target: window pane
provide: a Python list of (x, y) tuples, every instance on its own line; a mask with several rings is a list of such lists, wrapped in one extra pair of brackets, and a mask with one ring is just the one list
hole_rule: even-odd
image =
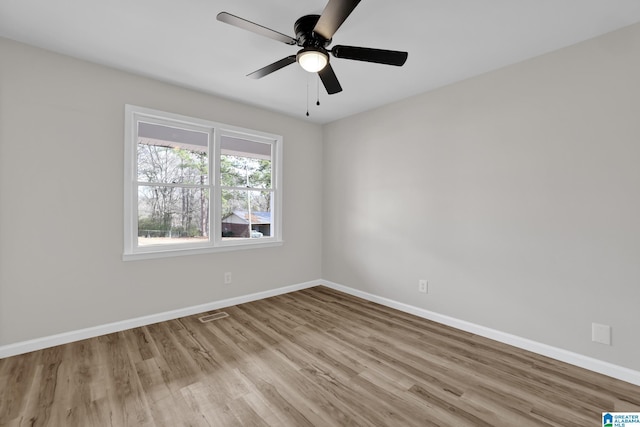
[(221, 231), (222, 237), (227, 239), (236, 238), (253, 238), (270, 237), (272, 234), (272, 224), (271, 205), (272, 191), (233, 190), (222, 190), (223, 205)]
[(272, 144), (231, 137), (224, 135), (221, 139), (221, 182), (223, 186), (236, 187), (267, 188), (271, 188), (272, 152)]
[(201, 241), (208, 241), (209, 231), (209, 191), (205, 188), (194, 188), (155, 186), (138, 186), (138, 246), (183, 243), (191, 243)]
[(220, 159), (221, 181), (222, 186), (233, 187), (268, 188), (271, 188), (271, 161), (268, 160), (222, 154)]
[(137, 159), (137, 178), (139, 182), (157, 183), (190, 184), (206, 184), (208, 180), (208, 151), (209, 133), (201, 132), (155, 124), (140, 122), (138, 126)]

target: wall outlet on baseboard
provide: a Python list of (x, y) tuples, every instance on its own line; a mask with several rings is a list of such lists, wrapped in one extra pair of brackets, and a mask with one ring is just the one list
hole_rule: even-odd
[(428, 293), (428, 281), (426, 280), (421, 279), (420, 281), (419, 279), (418, 291), (422, 293)]
[(232, 282), (232, 273), (230, 272), (225, 272), (224, 275), (224, 284), (231, 284)]

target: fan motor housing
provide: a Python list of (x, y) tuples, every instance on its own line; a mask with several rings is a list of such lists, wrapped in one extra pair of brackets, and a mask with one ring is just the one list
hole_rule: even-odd
[(328, 40), (313, 31), (314, 28), (320, 17), (320, 15), (307, 15), (300, 18), (295, 22), (294, 27), (298, 46), (305, 47), (318, 47), (323, 48), (327, 46), (331, 43), (331, 39)]

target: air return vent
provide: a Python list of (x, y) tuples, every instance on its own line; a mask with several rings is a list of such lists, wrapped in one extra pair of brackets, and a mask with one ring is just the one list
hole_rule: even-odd
[(200, 322), (205, 323), (217, 320), (228, 317), (228, 314), (225, 312), (220, 312), (212, 314), (211, 314), (200, 317), (199, 318)]

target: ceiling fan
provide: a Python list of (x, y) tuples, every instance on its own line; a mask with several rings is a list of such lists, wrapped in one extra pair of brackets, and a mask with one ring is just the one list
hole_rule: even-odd
[(302, 48), (294, 55), (289, 56), (248, 74), (250, 78), (259, 79), (296, 62), (304, 69), (309, 72), (317, 72), (328, 94), (335, 94), (343, 90), (329, 62), (329, 53), (338, 58), (401, 66), (407, 61), (408, 52), (339, 45), (335, 45), (330, 49), (326, 48), (331, 44), (333, 35), (348, 17), (361, 0), (330, 0), (321, 15), (307, 15), (300, 18), (295, 22), (294, 28), (296, 39), (284, 34), (226, 12), (222, 12), (217, 15), (217, 20), (255, 33), (289, 45), (296, 45)]

